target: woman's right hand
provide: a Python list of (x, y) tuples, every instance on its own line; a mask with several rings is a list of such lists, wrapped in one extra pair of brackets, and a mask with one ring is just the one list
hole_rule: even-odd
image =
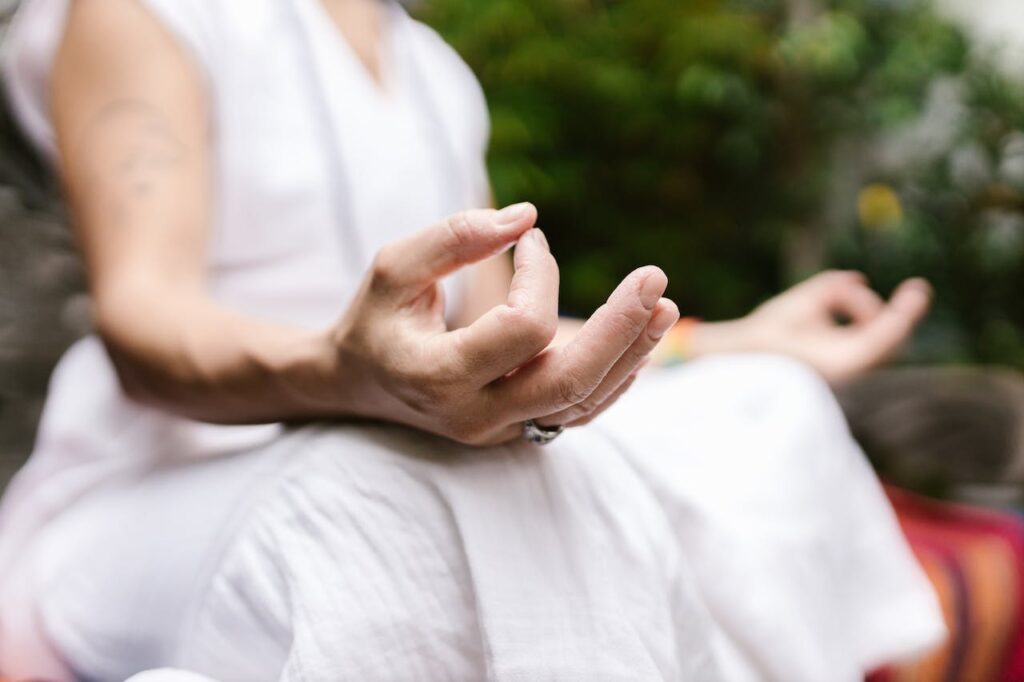
[[(248, 424), (352, 415), (400, 422), (467, 442), (490, 443), (518, 437), (522, 420), (537, 416), (565, 424), (588, 418), (614, 398), (653, 342), (648, 334), (675, 315), (671, 303), (657, 303), (666, 281), (660, 270), (642, 269), (629, 277), (573, 343), (559, 350), (544, 350), (557, 324), (557, 268), (540, 233), (531, 231), (537, 213), (528, 205), (510, 212), (474, 211), (459, 215), (382, 250), (346, 316), (328, 334), (264, 320), (227, 307), (209, 296), (209, 252), (213, 148), (207, 85), (189, 58), (136, 1), (70, 2), (67, 24), (54, 66), (52, 108), (62, 171), (88, 271), (96, 323), (125, 393), (136, 401), (182, 417), (217, 424)], [(439, 277), (503, 249), (518, 240), (517, 273), (506, 305), (494, 308), (469, 327), (450, 332), (443, 322)]]
[[(520, 204), (501, 211), (476, 210), (460, 213), (407, 238), (384, 247), (376, 257), (347, 313), (328, 335), (335, 377), (327, 398), (351, 415), (402, 423), (469, 444), (480, 445), (500, 443), (521, 437), (523, 420), (533, 418), (543, 425), (584, 423), (615, 401), (625, 390), (660, 338), (679, 319), (676, 305), (661, 296), (668, 282), (662, 270), (654, 267), (641, 268), (628, 276), (569, 344), (561, 348), (548, 348), (558, 326), (558, 268), (542, 232), (533, 228), (538, 214), (531, 204)], [(497, 254), (515, 242), (515, 273), (506, 304), (495, 307), (468, 327), (450, 331), (445, 324), (443, 292), (438, 280), (458, 269)]]

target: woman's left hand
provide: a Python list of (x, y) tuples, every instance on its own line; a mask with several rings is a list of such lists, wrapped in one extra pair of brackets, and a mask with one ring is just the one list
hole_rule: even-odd
[(827, 271), (814, 276), (771, 299), (740, 320), (716, 324), (703, 324), (694, 330), (691, 345), (695, 355), (725, 351), (754, 351), (786, 354), (808, 363), (830, 381), (841, 382), (891, 359), (904, 345), (929, 308), (932, 288), (922, 279), (908, 279), (896, 289), (889, 301), (885, 301), (869, 287), (865, 276), (859, 272)]

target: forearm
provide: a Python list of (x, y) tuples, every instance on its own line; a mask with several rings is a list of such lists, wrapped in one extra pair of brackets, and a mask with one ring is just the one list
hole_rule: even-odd
[(758, 343), (745, 319), (740, 319), (718, 322), (693, 321), (688, 331), (687, 352), (690, 358), (695, 358), (713, 354), (750, 352), (758, 350)]
[(115, 301), (108, 297), (97, 304), (97, 325), (116, 368), (123, 388), (134, 399), (195, 420), (217, 423), (254, 423), (339, 415), (345, 411), (344, 385), (333, 386), (329, 377), (340, 376), (338, 357), (331, 352), (328, 334), (280, 326), (244, 316), (198, 296), (147, 297), (158, 305), (142, 306), (139, 294), (128, 300)]

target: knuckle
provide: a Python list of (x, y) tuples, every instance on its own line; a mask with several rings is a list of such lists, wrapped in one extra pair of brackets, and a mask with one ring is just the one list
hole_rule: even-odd
[(399, 256), (396, 248), (392, 245), (388, 245), (381, 248), (375, 255), (371, 264), (370, 273), (372, 281), (378, 286), (385, 287), (389, 287), (396, 282), (400, 271)]
[(568, 426), (574, 427), (581, 427), (589, 424), (598, 416), (599, 416), (597, 412), (593, 412), (583, 415), (569, 422)]
[(588, 407), (586, 401), (564, 411), (560, 416), (558, 421), (563, 424), (570, 424), (578, 422), (581, 419), (586, 417), (594, 411), (592, 408)]
[(578, 405), (586, 400), (592, 392), (589, 385), (576, 372), (567, 372), (557, 379), (557, 388), (559, 396), (565, 404), (574, 405)]
[(517, 342), (540, 350), (548, 346), (554, 338), (557, 332), (557, 319), (544, 315), (536, 309), (521, 307), (505, 307), (501, 313), (501, 322), (504, 327)]
[(641, 333), (645, 327), (646, 321), (639, 315), (635, 312), (622, 310), (613, 312), (609, 317), (608, 324), (616, 338), (628, 343), (632, 343)]
[(465, 386), (475, 381), (486, 363), (486, 359), (481, 359), (481, 352), (470, 343), (466, 330), (462, 329), (451, 333), (451, 352), (444, 355), (438, 363), (438, 368), (452, 385), (459, 387)]
[(636, 343), (627, 351), (626, 360), (635, 365), (643, 361), (647, 356), (651, 354), (665, 336), (654, 338), (645, 330), (638, 339)]
[(597, 394), (601, 393), (601, 386), (590, 392), (584, 398), (565, 410), (562, 421), (567, 422), (575, 421), (596, 411), (600, 407), (601, 401), (601, 397)]
[(462, 251), (473, 241), (475, 230), (469, 212), (465, 211), (461, 211), (451, 216), (445, 221), (445, 225), (447, 236), (448, 247), (458, 252)]

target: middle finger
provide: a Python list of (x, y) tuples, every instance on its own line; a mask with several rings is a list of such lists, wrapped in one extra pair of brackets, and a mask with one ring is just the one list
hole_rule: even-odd
[(492, 396), (495, 404), (502, 406), (506, 418), (513, 422), (556, 413), (586, 400), (599, 386), (621, 357), (644, 331), (667, 284), (667, 278), (659, 268), (649, 266), (636, 271), (626, 278), (609, 298), (607, 303), (598, 309), (569, 344), (559, 349), (549, 349), (511, 375), (492, 384)]

